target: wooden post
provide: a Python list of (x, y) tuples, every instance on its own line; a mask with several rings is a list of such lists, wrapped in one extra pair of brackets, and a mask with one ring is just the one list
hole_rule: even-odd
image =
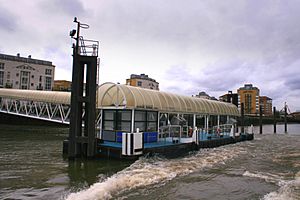
[(276, 133), (276, 107), (273, 107), (273, 113), (274, 127), (274, 133)]
[(244, 131), (244, 103), (241, 103), (241, 133), (245, 132)]
[(284, 128), (286, 134), (287, 132), (287, 106), (285, 102), (284, 111)]
[(260, 104), (259, 109), (259, 120), (260, 130), (260, 134), (264, 133), (263, 132), (262, 127), (262, 107)]

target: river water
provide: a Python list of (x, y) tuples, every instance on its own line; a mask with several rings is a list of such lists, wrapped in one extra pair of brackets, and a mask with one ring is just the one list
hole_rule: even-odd
[(285, 200), (300, 199), (300, 124), (288, 124), (288, 134), (283, 133), (283, 125), (277, 125), (277, 134), (273, 134), (273, 125), (264, 125), (262, 135), (258, 134), (258, 127), (254, 127), (255, 135), (254, 140), (211, 149), (203, 149), (198, 152), (193, 152), (188, 156), (176, 159), (167, 159), (160, 157), (142, 158), (134, 162), (110, 160), (84, 160), (69, 161), (62, 158), (62, 142), (68, 133), (68, 129), (62, 128), (19, 126), (0, 125), (0, 199), (68, 199), (72, 200), (97, 199), (173, 199), (231, 199), (264, 199)]

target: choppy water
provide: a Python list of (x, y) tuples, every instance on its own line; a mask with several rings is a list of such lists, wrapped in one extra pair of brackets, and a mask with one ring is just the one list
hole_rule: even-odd
[[(8, 126), (0, 125), (0, 199), (115, 199), (232, 199), (280, 199), (284, 200), (295, 199), (300, 199), (300, 124), (289, 125), (289, 134), (283, 134), (283, 126), (278, 126), (277, 130), (278, 134), (272, 134), (272, 125), (264, 126), (264, 135), (255, 134), (255, 140), (221, 147), (213, 149), (204, 149), (182, 158), (174, 159), (165, 159), (161, 157), (142, 158), (135, 162), (125, 162), (108, 160), (86, 161), (72, 161), (64, 160), (61, 155), (62, 142), (69, 130), (61, 128)], [(254, 131), (258, 132), (257, 126)]]

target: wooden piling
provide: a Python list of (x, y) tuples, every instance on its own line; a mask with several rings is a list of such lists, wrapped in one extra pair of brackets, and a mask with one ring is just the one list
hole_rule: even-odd
[(274, 133), (276, 133), (276, 107), (273, 107), (273, 117), (274, 129)]
[(241, 133), (244, 133), (244, 103), (241, 103)]
[(287, 106), (285, 102), (284, 111), (284, 130), (286, 134), (287, 132)]
[(262, 134), (263, 133), (262, 126), (262, 107), (260, 104), (259, 109), (259, 120), (260, 132), (258, 133)]

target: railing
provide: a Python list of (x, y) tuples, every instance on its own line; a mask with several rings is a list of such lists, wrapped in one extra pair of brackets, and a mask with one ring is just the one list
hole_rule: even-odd
[(80, 45), (78, 47), (78, 52), (79, 50), (78, 54), (85, 56), (93, 56), (98, 57), (99, 42), (98, 41), (90, 40), (83, 39), (82, 35), (81, 37), (80, 35), (79, 42), (80, 40)]
[[(70, 110), (70, 105), (62, 104), (57, 104), (46, 102), (39, 102), (35, 101), (23, 100), (12, 99), (0, 97), (0, 112), (24, 117), (33, 118), (41, 120), (51, 121), (53, 122), (65, 124), (69, 124)], [(96, 127), (100, 128), (102, 117), (101, 112), (98, 112), (97, 115)], [(84, 117), (85, 113), (83, 109), (83, 113), (82, 117)]]
[(70, 106), (68, 105), (60, 104), (56, 104), (44, 102), (36, 102), (32, 101), (20, 100), (4, 98), (0, 98), (0, 112), (5, 113), (17, 115), (26, 117), (39, 119), (56, 122), (65, 124), (69, 124)]

